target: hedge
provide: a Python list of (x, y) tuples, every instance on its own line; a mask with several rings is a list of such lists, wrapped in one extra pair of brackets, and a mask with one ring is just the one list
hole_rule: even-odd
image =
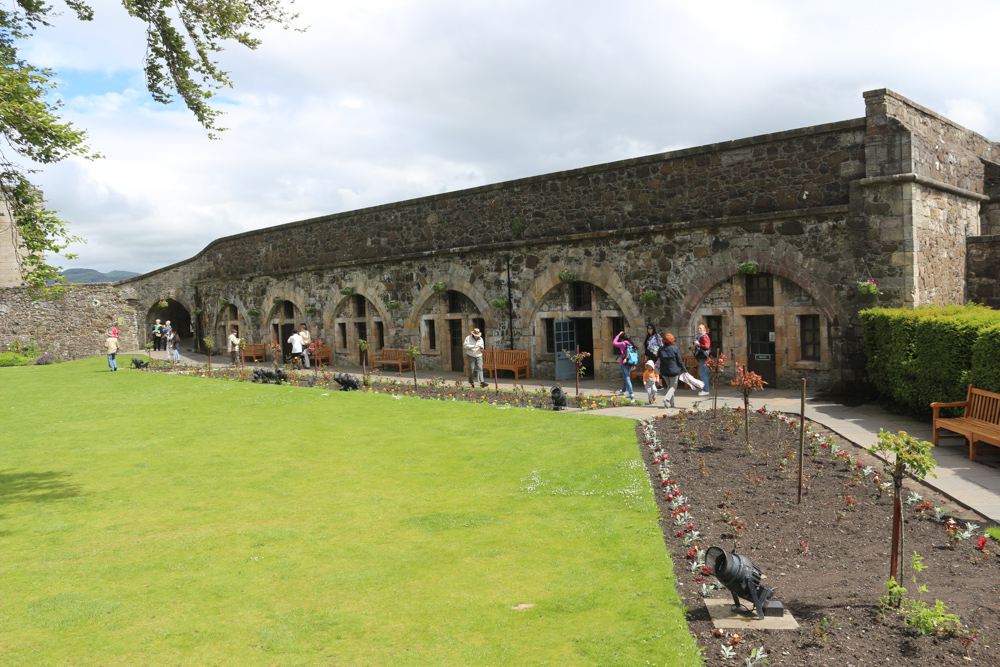
[(870, 380), (883, 396), (920, 413), (930, 413), (929, 404), (934, 401), (956, 401), (965, 399), (969, 383), (993, 391), (1000, 391), (1000, 312), (977, 304), (964, 306), (924, 307), (913, 309), (888, 309), (878, 308), (862, 311), (864, 345), (868, 361), (867, 368)]

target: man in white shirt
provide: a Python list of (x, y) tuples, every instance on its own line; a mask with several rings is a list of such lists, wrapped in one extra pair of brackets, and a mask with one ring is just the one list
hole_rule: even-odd
[(468, 337), (464, 340), (463, 345), (467, 358), (469, 375), (469, 382), (471, 387), (475, 387), (477, 382), (481, 388), (487, 386), (483, 379), (483, 350), (485, 346), (480, 330), (478, 328), (474, 328)]
[(288, 338), (287, 342), (292, 346), (291, 354), (293, 366), (296, 359), (298, 359), (301, 363), (303, 347), (301, 335), (297, 332), (293, 332), (293, 334)]
[(237, 364), (240, 339), (237, 334), (238, 330), (234, 328), (227, 340), (227, 345), (231, 360), (231, 365), (236, 366)]

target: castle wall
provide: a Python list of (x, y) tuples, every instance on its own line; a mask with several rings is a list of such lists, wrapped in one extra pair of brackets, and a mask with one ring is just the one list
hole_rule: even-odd
[(0, 287), (8, 287), (19, 286), (22, 282), (18, 260), (18, 252), (19, 238), (13, 228), (13, 220), (9, 207), (5, 201), (0, 198)]
[(975, 237), (968, 239), (968, 251), (966, 267), (967, 301), (981, 303), (995, 309), (1000, 309), (1000, 235)]
[(119, 288), (104, 284), (100, 285), (77, 285), (69, 288), (64, 298), (56, 300), (32, 300), (25, 289), (19, 288), (0, 288), (0, 350), (16, 340), (35, 340), (42, 349), (65, 355), (71, 360), (104, 354), (104, 342), (112, 325), (118, 324), (120, 345), (123, 350), (135, 350), (140, 348), (139, 338), (141, 315), (138, 310), (137, 288), (125, 286)]

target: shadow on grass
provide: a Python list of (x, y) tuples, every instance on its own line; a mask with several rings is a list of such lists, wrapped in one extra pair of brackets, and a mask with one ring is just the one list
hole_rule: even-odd
[(12, 470), (0, 471), (0, 504), (11, 504), (21, 502), (47, 502), (80, 496), (81, 492), (81, 486), (74, 484), (67, 483), (71, 473), (54, 471), (38, 472), (16, 472)]

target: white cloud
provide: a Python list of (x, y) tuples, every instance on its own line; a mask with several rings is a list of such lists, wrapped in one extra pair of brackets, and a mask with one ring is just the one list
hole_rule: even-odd
[(886, 86), (977, 131), (987, 134), (996, 127), (1000, 96), (988, 40), (960, 38), (962, 49), (951, 48), (957, 37), (968, 33), (968, 15), (989, 26), (1000, 14), (993, 2), (973, 2), (962, 12), (940, 12), (937, 4), (921, 0), (902, 8), (889, 3), (837, 2), (629, 0), (622, 3), (437, 0), (360, 3), (302, 0), (295, 4), (307, 33), (269, 29), (256, 52), (234, 46), (219, 57), (236, 84), (219, 98), (229, 132), (210, 142), (187, 111), (155, 105), (141, 89), (142, 26), (126, 16), (115, 0), (101, 0), (92, 26), (66, 20), (34, 41), (33, 54), (58, 69), (69, 89), (85, 80), (86, 93), (68, 100), (67, 118), (90, 131), (90, 144), (108, 158), (93, 163), (73, 162), (47, 169), (42, 180), (47, 197), (89, 242), (73, 265), (101, 269), (148, 270), (186, 258), (218, 236), (320, 215), (667, 150), (863, 116), (863, 90)]

